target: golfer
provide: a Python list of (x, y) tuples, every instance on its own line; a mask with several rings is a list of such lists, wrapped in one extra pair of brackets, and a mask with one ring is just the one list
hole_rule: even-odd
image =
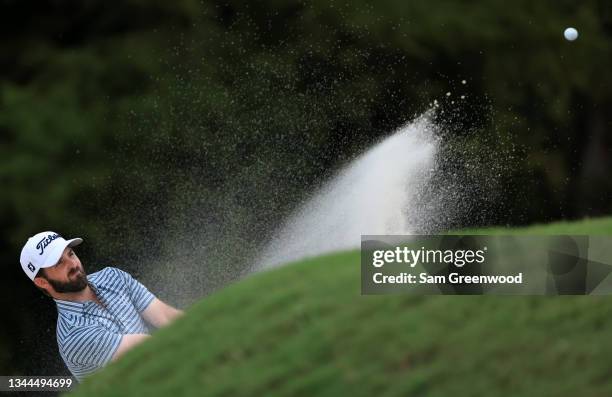
[(117, 268), (107, 267), (90, 275), (86, 275), (85, 271), (73, 248), (83, 242), (81, 238), (66, 240), (55, 232), (42, 232), (28, 239), (21, 252), (20, 260), (23, 270), (39, 289), (55, 300), (58, 309), (57, 332), (57, 340), (60, 354), (72, 374), (80, 381), (86, 376), (100, 369), (109, 362), (117, 359), (134, 346), (150, 337), (149, 325), (157, 328), (165, 326), (183, 313), (162, 302), (129, 274)]

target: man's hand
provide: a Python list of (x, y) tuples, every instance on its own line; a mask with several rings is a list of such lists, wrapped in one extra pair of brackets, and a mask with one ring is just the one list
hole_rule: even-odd
[(154, 326), (158, 328), (168, 325), (178, 317), (183, 315), (183, 311), (174, 308), (168, 305), (157, 298), (155, 298), (141, 314), (144, 319), (149, 323)]
[(138, 344), (142, 342), (151, 336), (147, 334), (124, 334), (118, 347), (110, 361), (115, 361), (126, 352)]

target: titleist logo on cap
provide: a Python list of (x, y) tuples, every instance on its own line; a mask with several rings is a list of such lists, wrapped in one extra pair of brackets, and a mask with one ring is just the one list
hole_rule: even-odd
[(40, 250), (39, 255), (43, 254), (45, 249), (50, 243), (56, 239), (62, 237), (58, 234), (50, 234), (40, 240), (36, 246), (36, 248)]

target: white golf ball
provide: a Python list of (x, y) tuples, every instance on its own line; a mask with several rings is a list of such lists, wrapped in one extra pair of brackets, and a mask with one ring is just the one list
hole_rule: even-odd
[(572, 41), (576, 40), (578, 36), (578, 32), (575, 28), (571, 27), (567, 27), (564, 32), (564, 36), (568, 41)]

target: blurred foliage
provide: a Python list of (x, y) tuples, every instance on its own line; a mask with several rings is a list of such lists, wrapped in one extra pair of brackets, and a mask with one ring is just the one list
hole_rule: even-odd
[[(612, 213), (611, 147), (612, 11), (604, 1), (515, 1), (488, 0), (472, 3), (449, 1), (313, 1), (307, 2), (268, 0), (259, 2), (184, 0), (170, 3), (130, 0), (115, 2), (41, 1), (35, 6), (14, 0), (1, 2), (0, 111), (0, 184), (1, 261), (8, 270), (5, 284), (20, 290), (29, 287), (16, 262), (26, 237), (46, 228), (97, 242), (94, 249), (83, 247), (92, 260), (151, 258), (167, 255), (180, 240), (187, 251), (206, 247), (207, 251), (254, 250), (293, 207), (335, 170), (377, 140), (423, 111), (436, 99), (451, 114), (450, 133), (470, 148), (469, 152), (492, 158), (503, 152), (504, 164), (496, 172), (499, 202), (488, 200), (486, 211), (476, 209), (461, 225), (522, 223)], [(580, 38), (569, 44), (561, 35), (566, 26), (578, 27)], [(490, 178), (489, 168), (468, 170), (474, 180)], [(9, 314), (18, 325), (22, 313)], [(235, 265), (236, 275), (244, 268), (244, 263)]]

